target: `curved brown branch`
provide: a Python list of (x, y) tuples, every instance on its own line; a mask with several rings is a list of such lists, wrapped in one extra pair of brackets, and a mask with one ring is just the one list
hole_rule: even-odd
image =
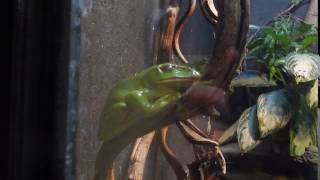
[(184, 63), (188, 63), (187, 59), (185, 57), (182, 53), (180, 47), (179, 41), (180, 37), (180, 35), (183, 29), (187, 23), (190, 19), (194, 12), (196, 7), (196, 0), (190, 0), (190, 2), (189, 7), (187, 12), (179, 23), (177, 29), (175, 30), (174, 39), (174, 49), (176, 54), (180, 60)]
[(186, 138), (187, 139), (193, 144), (197, 144), (213, 146), (213, 147), (216, 146), (220, 145), (215, 141), (211, 139), (204, 137), (203, 137), (199, 134), (194, 131), (181, 121), (180, 121), (176, 123), (178, 127), (182, 133)]
[[(213, 80), (215, 85), (224, 89), (227, 88), (236, 70), (239, 66), (244, 56), (246, 41), (246, 36), (248, 31), (249, 21), (248, 22), (249, 14), (249, 0), (242, 0), (238, 1), (232, 0), (225, 0), (218, 5), (219, 14), (218, 23), (217, 41), (212, 58), (211, 58), (205, 74), (203, 77), (204, 80)], [(226, 174), (226, 164), (222, 153), (218, 147), (218, 143), (210, 139), (203, 137), (195, 132), (196, 129), (191, 129), (180, 121), (177, 125), (187, 139), (193, 143), (212, 146), (215, 147), (217, 157), (223, 173)], [(187, 100), (192, 100), (190, 104), (196, 105), (199, 100), (206, 106), (210, 104), (219, 104), (219, 99), (215, 98), (208, 93), (203, 97), (203, 91), (199, 92), (193, 86), (185, 94), (182, 99), (182, 103), (187, 106), (188, 102), (184, 101), (185, 96)], [(179, 36), (183, 26), (180, 25), (175, 34), (175, 49), (179, 51)], [(179, 57), (187, 63), (180, 50), (180, 55), (177, 51)], [(173, 152), (170, 157), (174, 157)], [(208, 101), (210, 98), (212, 102)]]
[[(214, 151), (212, 152), (214, 156), (214, 157), (209, 157), (211, 156), (210, 154), (205, 156), (205, 159), (211, 161), (213, 160), (211, 159), (215, 157), (218, 161), (219, 165), (220, 165), (222, 174), (226, 174), (226, 169), (227, 169), (226, 165), (226, 161), (222, 152), (219, 147), (219, 143), (209, 138), (203, 136), (194, 131), (186, 125), (185, 125), (183, 121), (179, 121), (181, 122), (177, 122), (177, 125), (180, 130), (185, 137), (193, 144), (199, 145), (206, 146), (208, 147), (210, 151)], [(196, 158), (201, 161), (202, 157), (201, 157)], [(206, 154), (208, 153), (207, 151)]]
[[(200, 109), (193, 109), (191, 110), (196, 110), (194, 114), (199, 114), (202, 108), (206, 109), (207, 105), (212, 104), (220, 108), (217, 108), (221, 110), (224, 105), (225, 99), (224, 93), (221, 89), (209, 86), (197, 85), (199, 86), (193, 86), (189, 91), (188, 95), (183, 98), (185, 101), (183, 102), (186, 108), (188, 108), (188, 104), (189, 104), (191, 108), (195, 106)], [(226, 170), (226, 165), (222, 153), (219, 153), (218, 150), (217, 143), (211, 139), (209, 139), (207, 135), (194, 125), (190, 119), (186, 119), (188, 120), (178, 122), (178, 126), (184, 137), (188, 140), (193, 144), (197, 144), (203, 146), (208, 149), (209, 149), (214, 153), (214, 157), (216, 157), (221, 168), (224, 174)], [(174, 151), (170, 150), (169, 146), (164, 146), (166, 147), (164, 153), (167, 153), (166, 158), (173, 163), (169, 163), (174, 169), (178, 169), (176, 164), (180, 164), (180, 167), (183, 167), (175, 157)], [(195, 172), (189, 172), (192, 174), (192, 178), (196, 176)], [(188, 109), (187, 110), (188, 114), (193, 112)], [(204, 156), (200, 158), (202, 162), (203, 158), (208, 158)], [(161, 136), (165, 141), (166, 136)], [(176, 173), (178, 177), (182, 176)], [(202, 111), (206, 113), (206, 110)], [(197, 158), (197, 153), (195, 153), (195, 154)], [(190, 100), (188, 103), (188, 98)], [(203, 102), (209, 103), (207, 104)], [(174, 171), (178, 172), (177, 170)]]
[(146, 160), (151, 144), (155, 134), (155, 131), (154, 131), (147, 134), (142, 137), (138, 138), (136, 141), (130, 157), (128, 170), (127, 177), (126, 179), (131, 180), (142, 180), (143, 178)]
[(179, 161), (173, 151), (171, 150), (166, 141), (167, 137), (168, 130), (169, 126), (166, 126), (160, 130), (160, 148), (166, 159), (169, 163), (173, 169), (176, 175), (178, 180), (183, 180), (187, 178), (188, 176), (188, 174), (183, 166)]
[(249, 23), (249, 0), (224, 0), (221, 4), (217, 6), (219, 14), (218, 20), (218, 24), (216, 44), (206, 72), (203, 77), (204, 80), (213, 80), (215, 85), (222, 88), (227, 88), (230, 82), (233, 77), (236, 70), (240, 66), (242, 59), (242, 55), (245, 53), (246, 37), (248, 31)]
[(209, 22), (213, 24), (214, 26), (217, 25), (218, 21), (218, 12), (214, 4), (214, 0), (201, 0), (201, 7), (202, 11)]
[(116, 179), (115, 176), (115, 162), (113, 162), (111, 167), (108, 171), (108, 176), (107, 174), (106, 180), (115, 180)]
[[(207, 70), (202, 79), (207, 80), (213, 80), (215, 86), (225, 89), (227, 88), (236, 70), (239, 66), (244, 58), (246, 43), (246, 36), (248, 31), (249, 23), (249, 0), (231, 1), (233, 0), (225, 0), (218, 4), (219, 17), (216, 44), (212, 57), (210, 60)], [(220, 165), (223, 174), (227, 173), (226, 172), (226, 163), (223, 155), (218, 146), (218, 143), (209, 139), (202, 137), (198, 134), (195, 133), (181, 122), (177, 122), (178, 126), (188, 140), (193, 141), (193, 143), (205, 145), (212, 145), (215, 149), (216, 156)], [(196, 93), (194, 97), (189, 99), (199, 99), (195, 96), (200, 95)], [(207, 101), (207, 98), (202, 100)]]
[(217, 152), (216, 156), (220, 165), (222, 173), (222, 174), (226, 174), (227, 170), (225, 157), (224, 156), (222, 152), (219, 147), (216, 147), (216, 154)]
[(173, 57), (172, 48), (173, 41), (174, 37), (176, 22), (178, 16), (180, 0), (171, 0), (167, 9), (166, 16), (167, 16), (163, 32), (161, 36), (160, 45), (160, 53), (157, 61), (158, 65), (159, 63), (163, 63), (171, 61)]
[(186, 120), (182, 122), (192, 130), (195, 131), (195, 132), (203, 137), (208, 137), (206, 133), (205, 133), (199, 128), (189, 119)]

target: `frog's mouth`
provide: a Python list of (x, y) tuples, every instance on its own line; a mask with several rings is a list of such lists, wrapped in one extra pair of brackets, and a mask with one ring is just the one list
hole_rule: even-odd
[(175, 77), (173, 78), (162, 80), (157, 81), (158, 84), (176, 84), (174, 83), (181, 84), (190, 84), (196, 81), (200, 80), (200, 77)]
[(166, 79), (157, 81), (157, 84), (162, 84), (166, 85), (166, 84), (170, 85), (171, 84), (191, 84), (195, 82), (199, 82), (199, 83), (208, 85), (212, 84), (212, 80), (205, 80), (207, 81), (199, 80), (202, 78), (198, 77), (176, 77), (174, 78)]

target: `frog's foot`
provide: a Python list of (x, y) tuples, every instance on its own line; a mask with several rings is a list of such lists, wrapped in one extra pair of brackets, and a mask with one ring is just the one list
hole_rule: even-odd
[(196, 111), (197, 110), (203, 110), (210, 114), (212, 112), (208, 112), (208, 110), (212, 111), (212, 107), (214, 107), (220, 114), (224, 119), (229, 119), (230, 111), (230, 106), (228, 101), (228, 97), (225, 94), (224, 90), (220, 88), (209, 86), (208, 85), (196, 84), (187, 90), (187, 92), (182, 96), (181, 100), (184, 106), (191, 111), (192, 110)]

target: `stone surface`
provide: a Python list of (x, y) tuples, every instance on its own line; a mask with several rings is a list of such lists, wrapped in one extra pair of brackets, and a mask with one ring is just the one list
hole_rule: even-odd
[(311, 2), (305, 17), (305, 21), (306, 21), (311, 24), (315, 24), (318, 28), (318, 0), (311, 0)]
[[(76, 145), (77, 149), (76, 154), (76, 179), (83, 180), (88, 180), (93, 178), (95, 157), (100, 145), (96, 137), (98, 127), (97, 127), (99, 116), (108, 92), (117, 81), (131, 75), (147, 66), (145, 55), (145, 7), (145, 0), (135, 2), (129, 1), (105, 0), (95, 0), (91, 2), (87, 2), (87, 7), (91, 4), (92, 8), (86, 8), (81, 21), (81, 55), (79, 91), (78, 122)], [(123, 168), (119, 167), (121, 173)]]

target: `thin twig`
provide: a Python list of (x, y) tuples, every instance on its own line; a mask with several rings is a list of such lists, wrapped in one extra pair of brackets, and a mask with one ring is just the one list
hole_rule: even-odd
[(219, 145), (218, 142), (215, 141), (211, 139), (204, 137), (203, 137), (199, 134), (194, 131), (182, 122), (180, 121), (181, 122), (177, 122), (177, 126), (178, 126), (182, 133), (186, 138), (187, 139), (193, 144), (197, 144), (213, 146), (217, 146)]
[(182, 122), (182, 123), (186, 125), (191, 129), (203, 137), (210, 137), (205, 133), (192, 122), (191, 119), (188, 119)]
[(173, 57), (172, 48), (175, 31), (176, 21), (179, 13), (180, 7), (179, 8), (180, 0), (170, 0), (169, 5), (166, 11), (166, 19), (163, 31), (161, 37), (160, 45), (160, 49), (157, 61), (157, 64), (172, 61)]
[(183, 29), (187, 23), (188, 22), (195, 11), (196, 4), (196, 0), (190, 0), (189, 3), (190, 1), (189, 7), (187, 12), (179, 23), (176, 30), (175, 29), (174, 40), (174, 49), (176, 54), (180, 60), (184, 63), (188, 63), (188, 61), (182, 53), (180, 47), (179, 41), (180, 39), (180, 35)]
[(293, 4), (293, 3), (288, 6), (288, 8), (278, 14), (277, 16), (281, 16), (286, 14), (289, 13), (294, 13), (294, 11), (295, 11), (300, 7), (304, 5), (308, 4), (312, 1), (308, 0), (303, 0), (301, 1), (297, 4)]
[(201, 0), (201, 9), (206, 18), (209, 22), (215, 26), (217, 25), (218, 21), (218, 13), (217, 9), (214, 4), (214, 0)]
[(166, 141), (167, 137), (168, 130), (169, 126), (165, 126), (167, 127), (163, 127), (160, 131), (160, 148), (166, 159), (169, 163), (170, 165), (173, 169), (175, 173), (178, 180), (182, 180), (186, 179), (189, 175), (188, 171), (184, 167), (179, 161), (176, 156), (174, 152), (171, 150)]
[(107, 175), (106, 180), (115, 180), (116, 179), (115, 176), (115, 160), (112, 164), (111, 168), (108, 170), (108, 174)]

